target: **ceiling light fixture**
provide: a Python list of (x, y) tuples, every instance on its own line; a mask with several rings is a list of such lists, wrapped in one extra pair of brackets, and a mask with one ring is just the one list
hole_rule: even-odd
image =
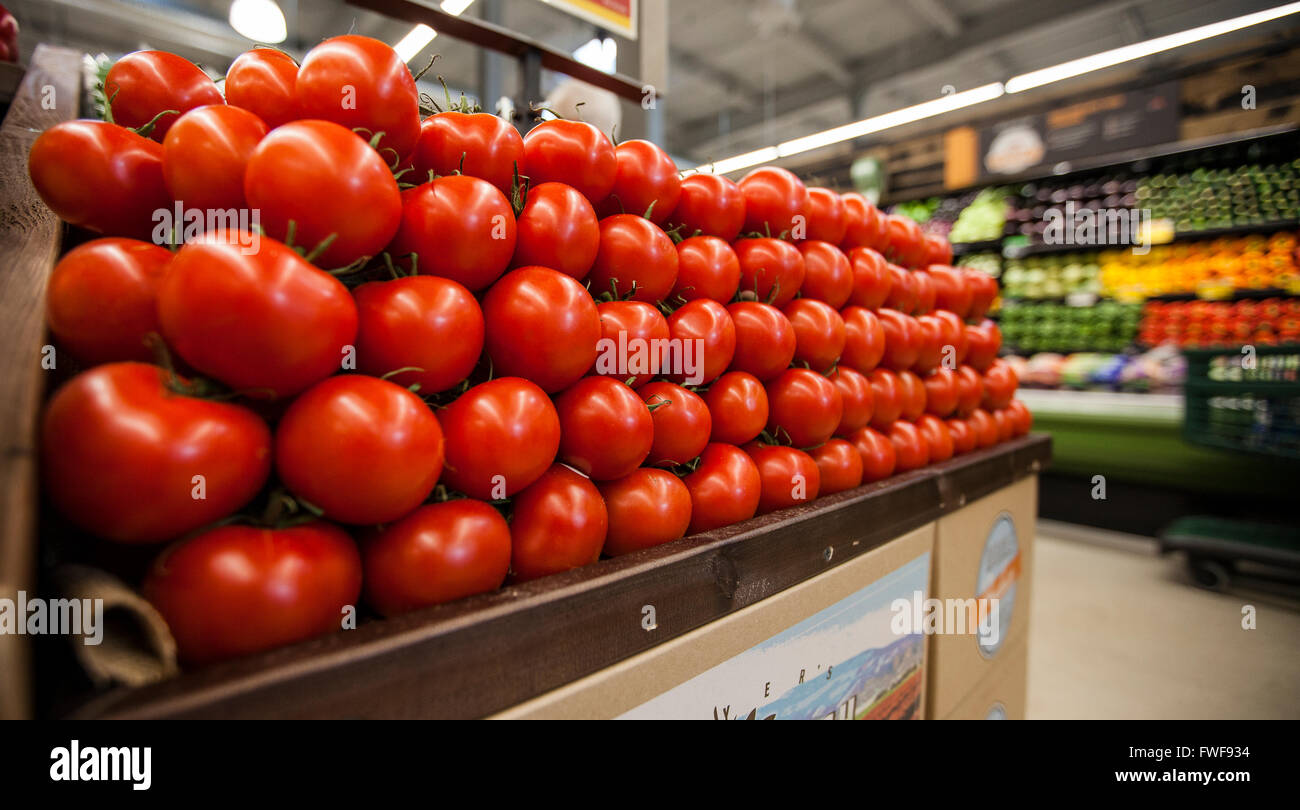
[[(421, 23), (413, 27), (393, 48), (404, 62), (409, 62), (417, 56), (437, 35), (437, 31), (425, 24)], [(475, 0), (445, 0), (439, 7), (442, 11), (453, 16), (460, 16)]]
[(268, 44), (282, 43), (287, 37), (287, 28), (283, 12), (274, 0), (234, 0), (230, 6), (229, 23), (236, 32), (254, 42)]

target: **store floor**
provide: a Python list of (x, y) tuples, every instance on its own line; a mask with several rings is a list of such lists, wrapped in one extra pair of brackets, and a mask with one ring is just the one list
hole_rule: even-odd
[[(1245, 587), (1219, 594), (1193, 587), (1181, 556), (1157, 557), (1154, 542), (1123, 538), (1046, 521), (1040, 528), (1035, 554), (1027, 713), (1029, 718), (1145, 719), (1300, 718), (1300, 601), (1290, 594)], [(1256, 630), (1242, 629), (1243, 606), (1254, 605)]]

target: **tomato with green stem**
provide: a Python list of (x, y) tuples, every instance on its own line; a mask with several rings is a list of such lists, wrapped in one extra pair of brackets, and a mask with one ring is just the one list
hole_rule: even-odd
[(779, 237), (790, 234), (797, 224), (806, 229), (806, 220), (796, 218), (804, 218), (808, 191), (802, 181), (790, 171), (780, 167), (767, 166), (752, 170), (738, 184), (745, 201), (745, 231), (772, 237)]
[(596, 258), (600, 243), (600, 227), (595, 213), (589, 201), (574, 188), (560, 183), (540, 183), (529, 188), (524, 206), (517, 217), (517, 239), (511, 267), (540, 266), (551, 268), (579, 280), (586, 279)]
[(684, 477), (683, 481), (691, 495), (692, 511), (689, 532), (693, 534), (727, 526), (753, 517), (757, 510), (762, 492), (762, 480), (755, 464), (743, 450), (731, 444), (711, 443), (705, 449), (695, 470)]
[(828, 440), (840, 425), (843, 413), (843, 401), (837, 386), (824, 376), (807, 369), (794, 368), (786, 370), (766, 385), (769, 408), (767, 431), (779, 439), (788, 438), (792, 445), (800, 448), (816, 446)]
[(599, 558), (608, 531), (608, 512), (600, 492), (591, 480), (561, 464), (554, 464), (538, 480), (514, 497), (511, 526), (512, 544), (512, 569), (514, 580), (521, 582), (591, 564)]
[(600, 220), (598, 250), (589, 274), (590, 288), (597, 294), (608, 292), (619, 298), (630, 296), (633, 300), (656, 303), (667, 297), (676, 283), (678, 274), (678, 251), (670, 237), (650, 220), (635, 214), (617, 214)]
[(727, 303), (734, 297), (740, 285), (741, 271), (737, 256), (729, 243), (715, 236), (701, 235), (685, 239), (677, 244), (678, 262), (678, 276), (669, 298), (687, 301), (704, 298)]
[(796, 349), (793, 360), (797, 363), (803, 363), (815, 371), (826, 373), (838, 362), (843, 351), (846, 338), (845, 326), (842, 318), (836, 310), (824, 302), (809, 298), (800, 298), (787, 303), (783, 310), (796, 335)]
[(225, 105), (225, 100), (213, 80), (199, 67), (183, 57), (163, 51), (145, 50), (125, 55), (111, 66), (104, 79), (104, 93), (114, 122), (128, 128), (136, 129), (154, 123), (150, 136), (160, 143), (181, 114), (205, 105)]
[(483, 299), (486, 341), (485, 347), (496, 373), (530, 379), (548, 393), (560, 392), (586, 375), (596, 361), (601, 331), (599, 312), (587, 289), (572, 277), (545, 267), (524, 267), (512, 271), (494, 284)]
[(228, 69), (223, 87), (227, 104), (253, 113), (271, 129), (304, 117), (298, 110), (296, 94), (297, 64), (290, 55), (274, 48), (254, 48), (238, 56)]
[(246, 208), (243, 178), (248, 163), (258, 144), (268, 131), (268, 126), (250, 111), (222, 104), (196, 108), (182, 115), (170, 129), (163, 141), (163, 170), (165, 183), (173, 199), (184, 204), (185, 208), (206, 210)]
[[(716, 301), (708, 299), (697, 299), (688, 302), (674, 312), (668, 319), (671, 339), (683, 348), (681, 368), (668, 370), (662, 376), (676, 382), (687, 382), (693, 385), (705, 384), (717, 379), (731, 364), (737, 349), (737, 328), (728, 309)], [(697, 351), (692, 350), (688, 355), (694, 359), (689, 365), (686, 361), (686, 345), (699, 347)]]
[(733, 244), (741, 272), (739, 289), (744, 294), (752, 293), (757, 300), (781, 307), (792, 300), (799, 291), (804, 279), (805, 271), (803, 256), (793, 244), (779, 239), (762, 237), (741, 239)]
[(654, 422), (646, 403), (626, 383), (606, 377), (585, 377), (556, 397), (555, 406), (560, 420), (561, 434), (559, 457), (565, 463), (597, 481), (617, 479), (629, 474), (643, 463), (651, 451), (654, 434)]
[(661, 466), (685, 464), (697, 457), (709, 442), (713, 424), (710, 408), (698, 394), (681, 386), (665, 381), (655, 381), (640, 386), (635, 390), (650, 410), (654, 428), (651, 450), (645, 461), (647, 465)]
[(711, 417), (711, 441), (740, 446), (754, 439), (766, 428), (769, 414), (769, 405), (767, 393), (761, 381), (752, 375), (741, 371), (730, 371), (716, 380), (705, 393), (704, 400)]
[(557, 119), (542, 122), (527, 132), (523, 139), (528, 174), (533, 183), (559, 182), (573, 187), (594, 206), (609, 196), (615, 185), (618, 174), (618, 162), (615, 148), (607, 136), (591, 124), (580, 121)]
[(663, 358), (657, 347), (665, 345), (670, 336), (667, 321), (659, 310), (647, 303), (633, 300), (602, 302), (597, 305), (601, 328), (601, 334), (596, 361), (592, 374), (615, 377), (633, 386), (645, 383), (658, 374)]
[(411, 159), (417, 183), (430, 175), (449, 176), (458, 173), (485, 180), (507, 195), (511, 195), (515, 176), (527, 176), (523, 139), (513, 125), (498, 116), (483, 112), (464, 112), (456, 110), (448, 110), (426, 117), (421, 124), (419, 138)]
[(665, 543), (682, 537), (689, 527), (691, 518), (691, 497), (686, 485), (676, 476), (664, 470), (641, 468), (620, 479), (598, 483), (598, 488), (605, 503), (608, 516), (608, 528), (603, 552), (610, 556), (618, 556)]
[(666, 152), (650, 141), (637, 139), (620, 143), (615, 149), (617, 168), (613, 190), (597, 207), (601, 218), (623, 213), (643, 215), (657, 225), (663, 224), (676, 207), (680, 197), (681, 179), (676, 165)]
[(669, 226), (679, 228), (683, 237), (702, 235), (717, 237), (728, 243), (734, 241), (744, 227), (746, 210), (745, 197), (737, 184), (724, 176), (708, 174), (695, 174), (681, 180), (678, 203), (668, 219)]
[(730, 369), (748, 372), (761, 380), (769, 380), (788, 368), (795, 354), (797, 341), (794, 329), (787, 317), (775, 306), (754, 301), (739, 301), (728, 306), (727, 310), (735, 327), (735, 352), (731, 360)]
[(452, 279), (475, 292), (485, 289), (500, 277), (510, 265), (516, 249), (517, 227), (513, 209), (505, 196), (489, 182), (472, 176), (450, 175), (404, 190), (401, 194), (402, 209), (399, 228), (387, 250), (402, 264), (415, 267), (420, 273)]
[(517, 377), (500, 377), (472, 387), (436, 414), (445, 437), (445, 463), (442, 481), (449, 487), (479, 500), (497, 500), (513, 495), (537, 480), (554, 461), (560, 445), (560, 421), (551, 399), (535, 384)]

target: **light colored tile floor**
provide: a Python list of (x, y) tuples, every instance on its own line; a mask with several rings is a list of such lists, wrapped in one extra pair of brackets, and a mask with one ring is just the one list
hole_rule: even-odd
[[(1055, 537), (1051, 525), (1040, 528), (1034, 564), (1027, 714), (1030, 719), (1063, 718), (1300, 718), (1300, 603), (1285, 595), (1256, 590), (1214, 593), (1191, 586), (1182, 556), (1155, 557), (1150, 543), (1099, 544)], [(1256, 630), (1242, 629), (1242, 609), (1247, 603), (1256, 607)]]

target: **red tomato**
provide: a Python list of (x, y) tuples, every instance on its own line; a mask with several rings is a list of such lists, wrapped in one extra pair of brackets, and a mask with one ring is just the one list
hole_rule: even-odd
[(769, 414), (769, 404), (766, 390), (761, 382), (751, 374), (739, 371), (731, 371), (719, 378), (703, 396), (711, 418), (711, 441), (729, 444), (742, 445), (756, 438), (766, 426)]
[(849, 300), (851, 304), (873, 310), (883, 307), (890, 296), (893, 287), (893, 277), (889, 270), (889, 266), (878, 252), (868, 247), (857, 247), (849, 251), (848, 256), (852, 268), (853, 286)]
[[(745, 231), (772, 237), (779, 237), (790, 232), (796, 225), (796, 217), (804, 217), (807, 197), (806, 187), (792, 172), (779, 167), (766, 166), (751, 171), (738, 184), (745, 199)], [(799, 220), (799, 224), (806, 228), (806, 220)]]
[(957, 403), (955, 412), (958, 417), (967, 417), (979, 406), (983, 398), (984, 386), (983, 377), (972, 367), (968, 365), (960, 365), (955, 375)]
[(180, 117), (163, 140), (163, 170), (165, 183), (172, 198), (184, 204), (186, 209), (246, 209), (243, 179), (246, 166), (257, 145), (268, 132), (267, 125), (247, 110), (220, 104), (196, 108)]
[(414, 267), (420, 273), (449, 278), (476, 292), (485, 289), (500, 277), (510, 265), (516, 250), (517, 230), (514, 214), (509, 202), (499, 190), (487, 181), (467, 175), (450, 175), (403, 191), (400, 226), (388, 251), (405, 266), (412, 266), (407, 254), (415, 254)]
[(920, 315), (916, 320), (920, 338), (918, 342), (918, 355), (913, 367), (919, 373), (924, 374), (940, 366), (944, 359), (944, 335), (948, 330), (948, 326), (933, 314)]
[(598, 347), (597, 361), (592, 373), (615, 377), (632, 385), (644, 383), (659, 373), (662, 356), (655, 347), (665, 345), (655, 341), (667, 341), (670, 337), (667, 321), (657, 308), (640, 301), (608, 301), (597, 304), (602, 334)]
[(735, 240), (745, 223), (745, 198), (737, 184), (722, 175), (696, 174), (681, 180), (679, 202), (668, 219), (670, 226), (680, 227), (683, 236), (690, 237), (698, 234), (717, 237), (729, 243)]
[(966, 362), (977, 370), (983, 372), (996, 360), (998, 351), (1001, 345), (1001, 330), (994, 321), (986, 318), (974, 325), (967, 325), (965, 329), (968, 348)]
[(805, 212), (807, 220), (806, 239), (823, 241), (836, 246), (843, 241), (848, 224), (844, 202), (837, 193), (825, 188), (813, 187), (807, 189), (807, 197)]
[(923, 380), (925, 392), (926, 411), (941, 418), (946, 418), (955, 411), (958, 403), (957, 378), (955, 373), (947, 368), (939, 367), (930, 372)]
[(414, 182), (423, 182), (431, 172), (440, 176), (450, 176), (458, 172), (487, 181), (506, 195), (511, 193), (516, 172), (522, 177), (527, 175), (522, 137), (510, 123), (491, 113), (468, 113), (449, 110), (426, 117), (421, 123), (419, 138), (411, 159), (415, 175)]
[(840, 365), (828, 376), (839, 390), (843, 404), (841, 422), (835, 432), (836, 436), (848, 436), (870, 423), (874, 410), (874, 395), (870, 380), (856, 369), (845, 365)]
[(443, 481), (448, 486), (479, 500), (498, 500), (514, 494), (536, 481), (553, 462), (560, 445), (560, 422), (552, 401), (533, 383), (519, 378), (503, 377), (473, 387), (437, 414), (445, 436), (445, 466)]
[[(708, 443), (712, 429), (711, 411), (703, 398), (690, 390), (666, 381), (655, 381), (637, 388), (637, 393), (651, 410), (654, 432), (652, 447), (645, 461), (650, 465), (673, 465), (686, 463), (697, 457)], [(758, 390), (762, 391), (761, 385), (754, 380)]]
[(82, 373), (58, 389), (48, 402), (42, 422), (41, 469), (49, 497), (72, 522), (98, 536), (122, 543), (153, 543), (168, 540), (225, 517), (247, 503), (263, 485), (270, 470), (270, 435), (266, 423), (242, 406), (181, 396), (168, 387), (173, 377), (158, 367), (139, 363), (111, 363)]
[(889, 214), (884, 217), (887, 243), (886, 255), (890, 260), (908, 268), (916, 267), (923, 263), (926, 253), (926, 248), (923, 234), (916, 222), (906, 216)]
[(400, 520), (369, 534), (362, 548), (365, 600), (385, 617), (494, 590), (502, 586), (509, 569), (511, 554), (511, 538), (509, 525), (497, 510), (481, 501), (468, 498), (421, 506)]
[(565, 389), (585, 375), (594, 364), (601, 335), (600, 319), (596, 305), (585, 288), (570, 276), (544, 267), (525, 267), (510, 272), (494, 285), (483, 299), (487, 352), (493, 363), (495, 373), (529, 379), (550, 394)]
[(900, 417), (904, 402), (904, 391), (898, 375), (887, 368), (878, 368), (866, 373), (872, 387), (874, 407), (870, 425), (880, 430), (887, 430), (890, 425)]
[(884, 306), (901, 312), (905, 314), (910, 314), (917, 310), (919, 295), (919, 284), (914, 274), (905, 268), (895, 264), (887, 264), (886, 269), (890, 279), (889, 293)]
[(721, 303), (708, 299), (697, 299), (689, 302), (674, 312), (668, 319), (671, 338), (682, 346), (698, 346), (700, 351), (682, 352), (695, 358), (689, 369), (684, 358), (681, 373), (672, 371), (662, 376), (681, 382), (686, 381), (696, 385), (711, 382), (719, 377), (731, 363), (737, 347), (737, 330), (729, 311)]
[(691, 493), (678, 477), (666, 471), (643, 467), (620, 479), (600, 483), (598, 487), (608, 512), (608, 529), (603, 552), (610, 556), (618, 556), (682, 538), (689, 526), (691, 517)]
[(841, 195), (845, 208), (846, 232), (841, 244), (846, 251), (861, 247), (879, 250), (884, 244), (885, 230), (884, 215), (860, 193), (851, 192)]
[(1003, 442), (1007, 441), (1014, 437), (1016, 428), (1015, 417), (1009, 413), (1007, 409), (1000, 409), (992, 412), (992, 414), (998, 434), (998, 441)]
[(938, 234), (931, 233), (924, 236), (926, 249), (923, 265), (951, 265), (953, 258), (952, 246), (948, 239)]
[(941, 344), (941, 363), (944, 367), (952, 369), (965, 362), (968, 351), (968, 343), (965, 325), (955, 313), (942, 309), (933, 311), (932, 316), (939, 320)]
[(751, 443), (744, 448), (759, 471), (761, 483), (761, 492), (757, 513), (762, 514), (799, 505), (816, 499), (820, 486), (820, 470), (811, 455), (792, 447)]
[(184, 662), (198, 665), (256, 653), (341, 630), (349, 608), (355, 608), (362, 586), (362, 565), (355, 543), (343, 530), (321, 520), (309, 524), (280, 529), (235, 525), (214, 528), (169, 547), (154, 562), (144, 582), (142, 592), (165, 619)]
[(167, 242), (171, 228), (155, 224), (154, 211), (172, 209), (171, 199), (165, 185), (162, 166), (163, 151), (160, 145), (118, 125), (101, 121), (78, 120), (58, 123), (42, 132), (34, 141), (28, 157), (28, 170), (33, 185), (47, 206), (61, 219), (73, 225), (111, 236), (126, 236), (147, 240), (156, 235), (155, 243)]
[(977, 445), (977, 437), (968, 420), (961, 418), (953, 418), (946, 421), (953, 442), (955, 454), (961, 454), (973, 451)]
[(973, 301), (973, 290), (965, 272), (951, 267), (932, 264), (928, 270), (935, 287), (935, 306), (941, 310), (951, 311), (960, 319), (966, 319)]
[[(111, 107), (112, 120), (121, 126), (137, 129), (158, 118), (150, 135), (160, 143), (180, 115), (203, 105), (224, 104), (225, 100), (213, 80), (196, 65), (182, 57), (167, 52), (146, 50), (128, 54), (113, 64), (104, 79), (104, 94)], [(175, 113), (158, 116), (167, 110)]]
[(145, 342), (146, 335), (160, 330), (157, 313), (157, 290), (172, 258), (171, 251), (155, 245), (125, 238), (103, 238), (90, 241), (72, 249), (55, 265), (48, 283), (46, 309), (50, 329), (60, 346), (88, 365), (121, 360), (150, 360), (153, 354)]
[(928, 272), (923, 269), (918, 269), (911, 272), (917, 288), (917, 301), (914, 314), (924, 315), (933, 311), (935, 307), (937, 291), (933, 280)]
[(278, 424), (275, 437), (275, 466), (280, 479), (295, 494), (320, 508), (329, 519), (351, 524), (376, 524), (397, 520), (415, 509), (430, 495), (442, 471), (444, 448), (443, 433), (432, 411), (421, 399), (395, 383), (361, 375), (346, 375), (329, 378), (306, 391), (291, 403)]
[(882, 361), (883, 365), (896, 371), (908, 369), (916, 363), (920, 352), (922, 335), (916, 319), (893, 309), (883, 308), (877, 312), (885, 337), (885, 349)]
[(1032, 414), (1024, 403), (1019, 400), (1013, 400), (1008, 406), (1008, 412), (1013, 417), (1014, 433), (1015, 436), (1022, 436), (1026, 435), (1031, 431), (1033, 418)]
[(275, 129), (260, 141), (248, 163), (243, 186), (249, 206), (260, 211), (261, 224), (268, 235), (284, 240), (292, 234), (294, 245), (301, 245), (309, 251), (321, 250), (313, 261), (324, 268), (343, 267), (364, 257), (378, 255), (395, 236), (402, 218), (402, 198), (392, 174), (378, 154), (359, 136), (339, 125), (322, 119), (291, 122)]
[(796, 341), (795, 361), (807, 363), (814, 371), (827, 372), (837, 363), (844, 349), (846, 337), (844, 321), (836, 310), (824, 302), (809, 298), (800, 298), (786, 304), (783, 310), (795, 333)]
[(753, 517), (758, 507), (762, 491), (762, 481), (757, 468), (748, 455), (738, 447), (723, 443), (711, 443), (705, 449), (696, 470), (682, 479), (691, 494), (692, 512), (689, 533), (695, 534), (730, 525)]
[[(188, 243), (176, 254), (159, 289), (158, 310), (162, 333), (168, 343), (192, 368), (250, 394), (291, 396), (339, 370), (355, 345), (359, 319), (353, 298), (337, 279), (305, 262), (297, 253), (269, 237), (220, 231), (206, 233), (199, 241)], [(256, 253), (240, 245), (257, 244)]]
[(619, 214), (599, 220), (599, 246), (589, 277), (589, 288), (597, 294), (610, 291), (617, 299), (630, 295), (635, 300), (655, 303), (667, 297), (678, 279), (678, 255), (676, 247), (669, 236), (650, 220), (636, 214)]
[(997, 295), (998, 287), (997, 281), (983, 271), (975, 270), (966, 270), (966, 276), (972, 295), (972, 302), (966, 316), (967, 320), (977, 320), (982, 319), (991, 307), (993, 302)]
[(655, 426), (646, 404), (627, 384), (605, 377), (585, 377), (555, 398), (555, 404), (561, 427), (560, 457), (562, 461), (597, 481), (622, 478), (641, 465), (651, 450)]
[(928, 457), (930, 463), (937, 463), (951, 459), (955, 451), (955, 444), (952, 434), (944, 421), (936, 416), (925, 414), (917, 422), (917, 427), (928, 446)]
[(875, 368), (883, 357), (886, 349), (886, 338), (883, 326), (874, 312), (858, 306), (848, 306), (841, 313), (845, 328), (845, 346), (842, 354), (844, 362), (861, 371), (866, 372)]
[(429, 394), (450, 389), (467, 378), (479, 361), (484, 343), (484, 320), (477, 301), (467, 289), (452, 280), (433, 276), (417, 276), (365, 283), (353, 291), (358, 313), (357, 368), (365, 374), (382, 377), (402, 368), (419, 369), (400, 373), (387, 378), (402, 386), (419, 385), (422, 393)]
[(783, 306), (794, 298), (803, 283), (805, 269), (802, 255), (794, 245), (778, 239), (755, 238), (738, 240), (732, 245), (741, 269), (740, 290), (754, 293), (758, 301), (768, 302), (777, 307)]
[(889, 428), (889, 438), (896, 452), (896, 471), (904, 472), (926, 466), (929, 462), (929, 444), (914, 424), (910, 422), (900, 420), (893, 423)]
[(897, 455), (894, 445), (888, 437), (871, 427), (864, 427), (848, 438), (859, 454), (863, 467), (862, 483), (869, 483), (887, 478), (894, 473), (897, 462)]
[(615, 148), (608, 138), (593, 125), (579, 121), (557, 119), (543, 122), (531, 129), (524, 137), (525, 161), (532, 183), (560, 182), (575, 188), (594, 205), (608, 197), (614, 188), (618, 172), (618, 163)]
[(836, 309), (841, 308), (852, 293), (854, 281), (853, 269), (844, 253), (832, 243), (809, 239), (798, 246), (804, 260), (805, 274), (800, 290), (801, 297), (823, 301)]
[(529, 190), (526, 203), (517, 220), (517, 240), (512, 267), (535, 265), (551, 268), (580, 280), (587, 276), (596, 258), (600, 240), (600, 228), (594, 211), (585, 197), (573, 188), (557, 183), (535, 185)]
[(984, 387), (981, 405), (985, 409), (991, 411), (1001, 410), (1009, 405), (1013, 397), (1018, 383), (1015, 373), (1007, 362), (996, 358), (983, 374)]
[(918, 375), (909, 370), (898, 372), (901, 394), (901, 409), (900, 418), (914, 422), (926, 411), (926, 390), (924, 384)]
[(978, 408), (973, 411), (968, 419), (977, 438), (977, 447), (982, 448), (993, 447), (998, 441), (998, 428), (994, 419), (985, 409)]
[(271, 129), (304, 117), (298, 112), (295, 88), (299, 65), (287, 53), (271, 48), (254, 48), (238, 56), (228, 69), (224, 86), (226, 104), (252, 112)]
[[(309, 50), (299, 69), (295, 84), (295, 95), (301, 117), (334, 122), (350, 130), (362, 130), (361, 134), (367, 141), (382, 134), (377, 146), (389, 166), (399, 166), (414, 150), (420, 134), (419, 99), (415, 80), (406, 64), (393, 48), (378, 40), (358, 35), (343, 35), (324, 40)], [(338, 162), (336, 166), (351, 166), (351, 162)]]
[(721, 302), (729, 302), (735, 295), (740, 283), (741, 271), (738, 259), (730, 244), (717, 237), (702, 235), (685, 239), (677, 244), (678, 262), (678, 276), (670, 296), (688, 301), (706, 297)]
[(862, 457), (855, 446), (847, 440), (837, 438), (828, 441), (809, 452), (817, 465), (820, 476), (819, 495), (827, 495), (855, 488), (862, 483), (863, 469)]
[(769, 408), (767, 431), (778, 438), (788, 437), (792, 445), (799, 447), (812, 447), (828, 440), (839, 426), (843, 415), (843, 401), (837, 386), (821, 374), (805, 369), (793, 368), (785, 371), (766, 385)]
[(774, 306), (752, 301), (742, 301), (731, 304), (727, 309), (735, 326), (735, 349), (730, 368), (734, 370), (745, 371), (764, 381), (773, 378), (789, 366), (795, 354), (797, 341), (793, 326), (783, 313)]
[(515, 581), (525, 581), (594, 563), (598, 559), (605, 541), (608, 527), (608, 514), (601, 493), (589, 479), (561, 464), (554, 464), (537, 481), (515, 496), (511, 529), (513, 552), (511, 565)]
[(624, 213), (643, 216), (657, 225), (664, 223), (677, 206), (681, 189), (681, 179), (676, 166), (671, 157), (654, 143), (644, 140), (630, 140), (620, 144), (615, 148), (617, 172), (613, 189), (598, 207), (602, 218)]

